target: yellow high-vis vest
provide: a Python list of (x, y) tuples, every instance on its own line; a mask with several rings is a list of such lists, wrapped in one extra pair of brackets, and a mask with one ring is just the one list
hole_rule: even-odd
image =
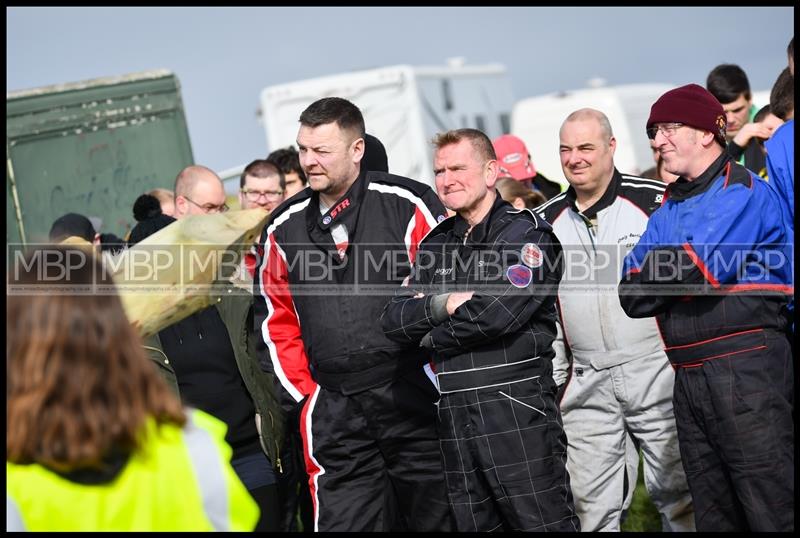
[(72, 482), (39, 464), (23, 465), (7, 462), (7, 531), (209, 531), (213, 530), (252, 531), (260, 517), (259, 508), (237, 476), (230, 464), (232, 450), (225, 441), (226, 424), (200, 410), (189, 410), (187, 422), (183, 429), (171, 424), (158, 425), (150, 418), (145, 428), (144, 446), (132, 455), (119, 475), (106, 484), (88, 485)]

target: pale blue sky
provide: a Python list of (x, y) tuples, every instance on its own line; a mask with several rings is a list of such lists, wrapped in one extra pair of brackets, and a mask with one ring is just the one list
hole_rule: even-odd
[(297, 7), (185, 8), (127, 7), (107, 8), (31, 8), (7, 7), (7, 91), (162, 68), (172, 70), (180, 79), (195, 161), (221, 171), (267, 155), (265, 131), (256, 118), (260, 91), (264, 86), (348, 71), (399, 64), (443, 65), (448, 57), (464, 56), (469, 64), (503, 63), (507, 66), (516, 100), (552, 91), (582, 88), (591, 77), (603, 77), (609, 85), (644, 82), (703, 83), (709, 70), (719, 63), (737, 63), (745, 69), (754, 90), (768, 90), (786, 64), (785, 48), (794, 32), (794, 7), (733, 8), (645, 7), (509, 7), (503, 8)]

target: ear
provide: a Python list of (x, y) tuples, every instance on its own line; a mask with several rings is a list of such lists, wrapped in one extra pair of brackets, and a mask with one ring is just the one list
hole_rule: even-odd
[(354, 141), (351, 145), (352, 159), (354, 163), (359, 163), (363, 159), (365, 147), (365, 142), (362, 136)]
[(525, 201), (520, 197), (515, 197), (511, 205), (517, 209), (524, 209), (526, 208)]
[(717, 143), (714, 135), (712, 132), (703, 130), (701, 131), (700, 142), (703, 147), (709, 147), (712, 145)]
[(498, 178), (499, 166), (497, 160), (489, 160), (486, 165), (484, 175), (485, 173), (485, 183), (488, 189), (493, 189)]
[(609, 141), (609, 149), (611, 153), (612, 157), (614, 155), (616, 148), (617, 143), (616, 141), (616, 137), (612, 136)]
[(174, 202), (175, 211), (173, 216), (177, 217), (187, 214), (187, 209), (188, 201), (181, 195), (175, 195)]

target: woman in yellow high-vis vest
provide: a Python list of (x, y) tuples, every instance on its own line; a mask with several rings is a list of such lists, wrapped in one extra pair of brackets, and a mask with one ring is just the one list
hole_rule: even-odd
[(7, 279), (7, 531), (88, 531), (253, 530), (259, 516), (258, 508), (230, 465), (231, 450), (224, 440), (226, 426), (220, 420), (196, 410), (185, 410), (146, 358), (138, 335), (129, 323), (109, 276), (92, 254), (75, 249), (47, 246), (13, 258)]

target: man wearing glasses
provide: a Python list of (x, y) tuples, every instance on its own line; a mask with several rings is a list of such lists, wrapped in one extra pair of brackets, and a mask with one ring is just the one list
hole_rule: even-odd
[(722, 105), (705, 88), (692, 84), (666, 92), (653, 104), (646, 130), (663, 157), (667, 171), (681, 176), (666, 188), (663, 205), (651, 215), (643, 236), (624, 260), (619, 293), (623, 309), (633, 318), (657, 317), (668, 358), (676, 371), (673, 398), (681, 456), (693, 500), (697, 531), (791, 531), (794, 527), (794, 487), (793, 360), (786, 332), (788, 321), (786, 306), (793, 292), (791, 231), (784, 226), (780, 199), (773, 187), (736, 162), (725, 151), (726, 118)]
[(284, 200), (285, 184), (285, 176), (276, 165), (266, 160), (258, 159), (250, 163), (241, 174), (239, 200), (242, 209), (250, 209), (258, 207), (271, 211), (277, 207)]
[(226, 197), (223, 185), (217, 174), (208, 168), (200, 165), (193, 165), (185, 168), (177, 176), (175, 186), (175, 218), (179, 219), (185, 216), (192, 215), (226, 212), (229, 208), (226, 203)]
[[(260, 370), (254, 351), (249, 313), (252, 306), (252, 295), (235, 291), (236, 282), (221, 278), (213, 282), (211, 305), (158, 332), (158, 342), (174, 368), (182, 400), (187, 404), (205, 411), (224, 421), (227, 426), (226, 438), (232, 449), (231, 464), (259, 507), (261, 516), (255, 531), (277, 531), (281, 520), (277, 481), (281, 465), (279, 449), (283, 435), (283, 414), (275, 395), (273, 375)], [(175, 184), (175, 218), (179, 220), (196, 215), (227, 212), (228, 208), (223, 184), (218, 175), (207, 167), (192, 164), (178, 174)], [(192, 263), (188, 255), (182, 263)]]

